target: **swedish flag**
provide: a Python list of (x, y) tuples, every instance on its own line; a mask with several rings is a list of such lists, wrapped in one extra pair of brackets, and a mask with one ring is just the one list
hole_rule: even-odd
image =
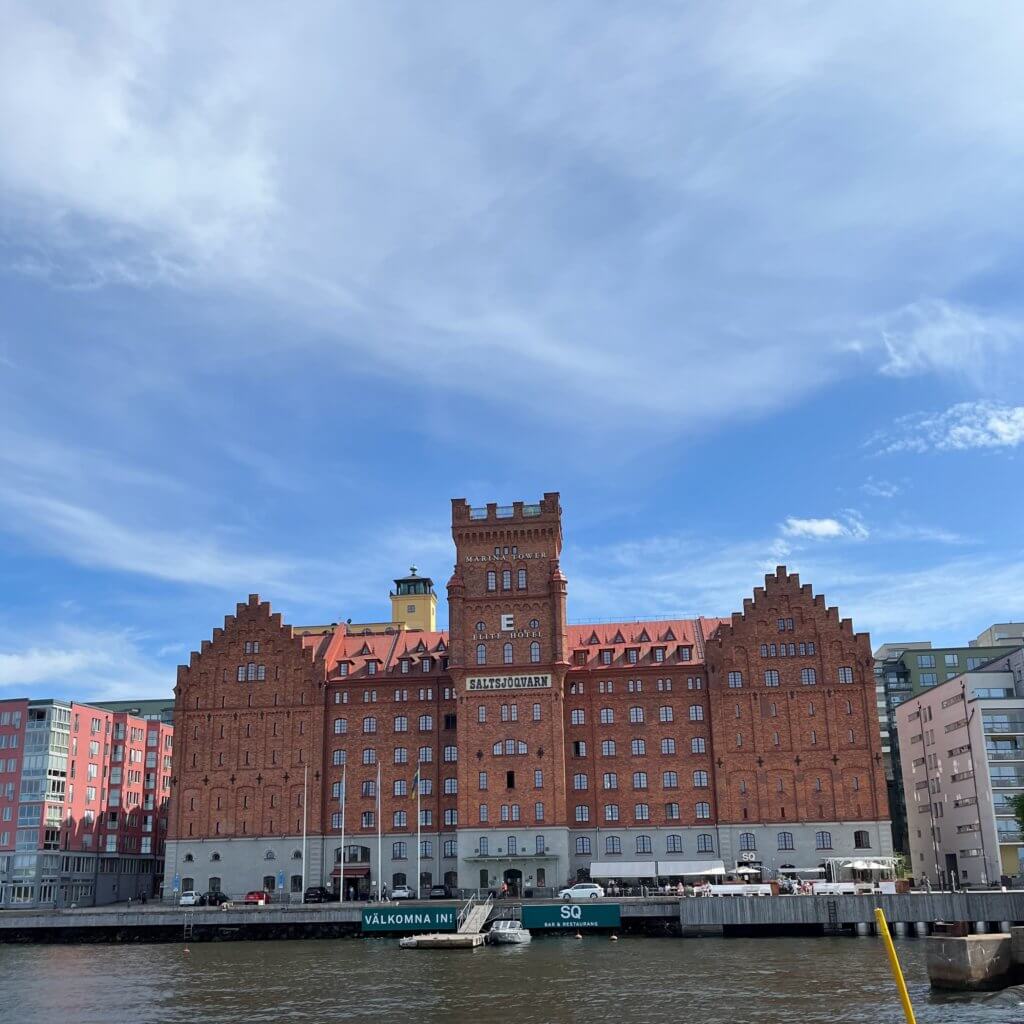
[(415, 798), (419, 789), (420, 781), (420, 768), (418, 764), (414, 776), (409, 794), (410, 798)]

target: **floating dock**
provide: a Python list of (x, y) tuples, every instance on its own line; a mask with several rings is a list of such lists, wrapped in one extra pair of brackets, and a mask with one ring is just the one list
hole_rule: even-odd
[(481, 933), (470, 933), (466, 934), (454, 933), (433, 933), (409, 937), (401, 940), (400, 944), (402, 948), (427, 949), (473, 949), (485, 945), (485, 935)]

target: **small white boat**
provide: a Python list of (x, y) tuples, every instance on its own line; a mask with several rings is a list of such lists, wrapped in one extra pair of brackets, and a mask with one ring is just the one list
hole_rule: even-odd
[(518, 920), (502, 920), (494, 921), (488, 933), (488, 941), (494, 944), (523, 944), (531, 942), (532, 937), (530, 931), (524, 928)]

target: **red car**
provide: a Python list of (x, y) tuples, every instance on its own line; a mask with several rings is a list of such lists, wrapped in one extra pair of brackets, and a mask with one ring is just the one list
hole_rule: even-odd
[(270, 896), (269, 892), (261, 890), (254, 890), (246, 893), (244, 900), (245, 904), (250, 904), (263, 905), (270, 902)]

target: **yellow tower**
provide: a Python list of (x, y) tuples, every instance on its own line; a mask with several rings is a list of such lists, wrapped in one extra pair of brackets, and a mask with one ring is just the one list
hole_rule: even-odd
[(395, 580), (395, 591), (390, 593), (392, 608), (392, 620), (397, 623), (402, 623), (405, 629), (436, 630), (436, 609), (437, 599), (433, 587), (433, 582), (430, 578), (417, 576), (417, 566), (411, 566), (409, 576)]

